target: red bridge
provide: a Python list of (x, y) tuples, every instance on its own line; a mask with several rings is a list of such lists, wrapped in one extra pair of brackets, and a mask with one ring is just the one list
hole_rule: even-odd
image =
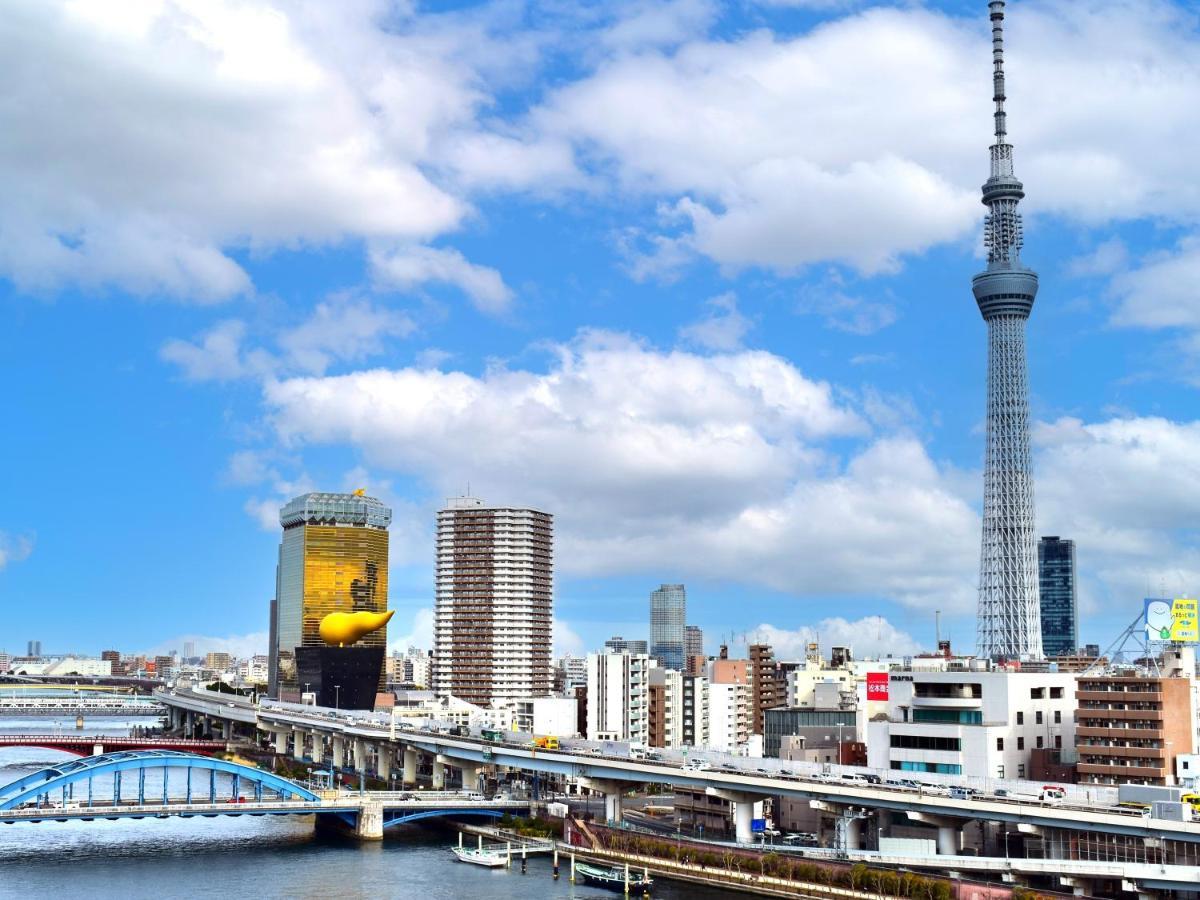
[(102, 735), (61, 734), (53, 735), (30, 735), (0, 735), (0, 749), (5, 747), (24, 746), (59, 750), (81, 756), (97, 755), (120, 750), (170, 749), (208, 755), (229, 749), (229, 743), (222, 741), (167, 737), (141, 737)]

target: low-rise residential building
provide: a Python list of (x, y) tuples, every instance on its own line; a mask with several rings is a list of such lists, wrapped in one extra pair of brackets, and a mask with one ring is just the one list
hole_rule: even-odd
[(648, 654), (614, 653), (590, 653), (587, 660), (588, 672), (587, 695), (588, 720), (587, 739), (594, 740), (632, 741), (646, 743), (649, 736), (649, 673), (652, 664)]
[(1067, 673), (1032, 673), (964, 668), (960, 671), (892, 671), (888, 677), (886, 718), (867, 722), (868, 765), (877, 769), (996, 778), (1028, 778), (1033, 749), (1071, 747), (1075, 741), (1075, 675)]
[(704, 675), (684, 674), (681, 680), (682, 711), (681, 716), (681, 745), (688, 747), (700, 747), (708, 745), (709, 735), (709, 681)]
[(649, 672), (649, 746), (666, 748), (682, 746), (683, 741), (683, 676), (681, 672), (671, 669), (652, 667)]

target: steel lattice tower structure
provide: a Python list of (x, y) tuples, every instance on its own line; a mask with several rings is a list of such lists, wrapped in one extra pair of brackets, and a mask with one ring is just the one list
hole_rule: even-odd
[(1038, 288), (1037, 274), (1021, 264), (1022, 224), (1017, 208), (1024, 195), (1022, 183), (1014, 176), (1012, 145), (1007, 142), (1003, 56), (1004, 0), (989, 0), (992, 27), (995, 141), (991, 148), (990, 176), (982, 189), (982, 201), (988, 208), (984, 235), (988, 258), (987, 270), (973, 278), (973, 292), (988, 329), (987, 426), (981, 559), (977, 619), (977, 652), (982, 657), (1033, 658), (1042, 657), (1032, 468), (1029, 433), (1029, 412), (1025, 328)]

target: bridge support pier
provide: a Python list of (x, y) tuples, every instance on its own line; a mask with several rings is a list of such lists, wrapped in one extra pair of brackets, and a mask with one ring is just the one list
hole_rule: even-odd
[(415, 748), (406, 746), (403, 750), (402, 782), (404, 787), (415, 787), (417, 780), (417, 752)]
[(377, 758), (376, 773), (378, 777), (386, 782), (390, 779), (391, 773), (391, 750), (389, 745), (381, 744), (377, 746)]
[(312, 749), (312, 760), (314, 764), (319, 764), (323, 763), (324, 757), (324, 735), (319, 731), (315, 729), (311, 731)]
[(462, 763), (460, 766), (462, 782), (462, 788), (465, 790), (479, 790), (479, 778), (481, 767), (468, 763)]
[(961, 848), (962, 834), (961, 830), (962, 820), (951, 817), (914, 811), (907, 811), (908, 817), (915, 821), (920, 821), (937, 828), (937, 851), (939, 855), (959, 855)]
[(228, 741), (233, 739), (233, 725), (232, 721), (226, 720), (221, 721), (221, 739)]
[(293, 750), (292, 754), (294, 759), (298, 761), (304, 761), (305, 753), (306, 734), (304, 730), (297, 728), (293, 728), (291, 734)]
[(286, 755), (288, 747), (288, 731), (281, 729), (274, 732), (274, 745), (276, 754), (281, 755)]
[(441, 755), (435, 756), (432, 767), (432, 789), (436, 791), (440, 791), (445, 789), (445, 764)]
[(356, 838), (362, 840), (381, 841), (383, 837), (383, 804), (367, 802), (360, 808), (354, 833)]
[(623, 816), (622, 803), (623, 783), (614, 780), (582, 777), (577, 780), (580, 786), (589, 790), (603, 793), (605, 805), (605, 821), (611, 825), (619, 825)]

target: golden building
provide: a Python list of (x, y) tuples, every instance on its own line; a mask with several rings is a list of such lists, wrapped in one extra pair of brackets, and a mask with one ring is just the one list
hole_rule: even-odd
[[(298, 682), (296, 648), (323, 646), (319, 631), (322, 619), (330, 613), (366, 611), (380, 614), (387, 610), (388, 530), (392, 511), (381, 502), (358, 491), (352, 494), (310, 493), (293, 499), (279, 511), (283, 532), (278, 556), (276, 597), (272, 607), (270, 694), (282, 700), (298, 700), (306, 687)], [(364, 647), (386, 647), (386, 627), (365, 635), (358, 643)]]

